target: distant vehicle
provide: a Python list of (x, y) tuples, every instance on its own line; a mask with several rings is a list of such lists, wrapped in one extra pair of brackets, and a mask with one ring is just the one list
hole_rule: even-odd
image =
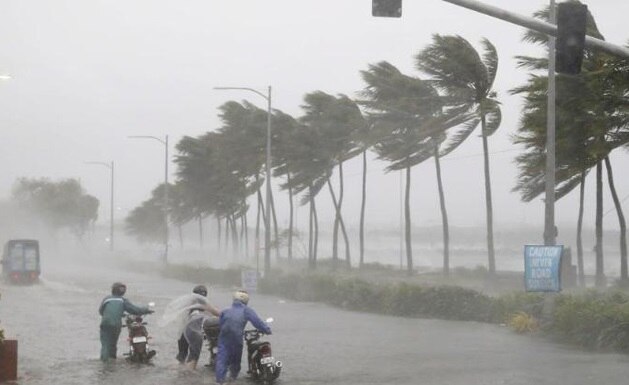
[(4, 279), (12, 283), (19, 284), (31, 284), (39, 281), (40, 271), (40, 264), (39, 245), (37, 240), (26, 240), (10, 240), (5, 244), (2, 256), (2, 274)]

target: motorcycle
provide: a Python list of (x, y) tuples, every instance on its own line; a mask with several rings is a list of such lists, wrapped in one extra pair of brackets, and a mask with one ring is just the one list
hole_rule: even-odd
[(208, 351), (210, 352), (209, 364), (205, 365), (214, 370), (216, 365), (216, 358), (218, 351), (218, 339), (220, 330), (219, 319), (218, 317), (213, 317), (206, 319), (203, 323), (204, 338), (207, 342)]
[[(244, 331), (244, 337), (247, 346), (248, 372), (255, 381), (258, 381), (266, 385), (270, 384), (278, 378), (280, 374), (283, 365), (281, 361), (275, 359), (272, 354), (270, 341), (260, 340), (264, 333), (254, 329)], [(265, 321), (270, 324), (274, 320), (270, 318)]]
[[(149, 348), (148, 340), (151, 339), (146, 328), (147, 323), (143, 320), (143, 316), (139, 315), (133, 315), (127, 314), (125, 320), (125, 326), (128, 330), (129, 353), (124, 353), (128, 361), (136, 363), (149, 363), (152, 358), (156, 355), (156, 351)], [(154, 307), (154, 303), (149, 303), (149, 308)]]

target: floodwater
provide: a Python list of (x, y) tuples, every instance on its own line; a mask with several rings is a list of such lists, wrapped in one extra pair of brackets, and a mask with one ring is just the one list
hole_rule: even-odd
[[(597, 383), (609, 385), (626, 384), (629, 371), (629, 355), (592, 353), (555, 344), (534, 337), (517, 335), (505, 327), (478, 323), (400, 318), (343, 311), (320, 304), (290, 302), (279, 298), (253, 294), (250, 304), (262, 318), (273, 316), (271, 340), (275, 357), (285, 363), (278, 385), (325, 384), (426, 384), (478, 385), (499, 384), (529, 385), (550, 384), (590, 385)], [(17, 338), (19, 342), (19, 385), (59, 384), (105, 384), (118, 385), (169, 384), (186, 385), (214, 383), (212, 372), (204, 366), (193, 372), (186, 370), (175, 362), (177, 336), (173, 327), (157, 327), (161, 312), (170, 300), (191, 290), (193, 284), (120, 269), (111, 265), (99, 266), (93, 263), (71, 271), (66, 266), (75, 266), (76, 262), (47, 266), (41, 284), (29, 287), (15, 287), (1, 283), (0, 322), (9, 338)], [(154, 348), (159, 352), (150, 366), (133, 365), (120, 358), (113, 364), (103, 364), (98, 360), (99, 348), (97, 307), (115, 279), (128, 283), (127, 297), (134, 303), (156, 302), (156, 313), (146, 317)], [(215, 305), (225, 308), (230, 302), (230, 290), (213, 288), (209, 296)], [(235, 384), (251, 384), (242, 372)], [(119, 356), (125, 345), (124, 330), (119, 345)], [(207, 360), (207, 351), (200, 360)]]

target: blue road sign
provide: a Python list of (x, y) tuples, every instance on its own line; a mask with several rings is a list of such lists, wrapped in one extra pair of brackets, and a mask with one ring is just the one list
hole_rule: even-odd
[(525, 274), (525, 287), (526, 291), (537, 292), (557, 292), (561, 291), (560, 271), (561, 261), (561, 257), (563, 250), (563, 246), (555, 246), (525, 245), (524, 250)]

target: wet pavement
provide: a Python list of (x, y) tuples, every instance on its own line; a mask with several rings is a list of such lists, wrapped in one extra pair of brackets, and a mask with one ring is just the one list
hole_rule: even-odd
[[(598, 383), (607, 385), (626, 384), (629, 373), (629, 355), (593, 353), (555, 344), (535, 337), (518, 335), (501, 326), (469, 322), (411, 319), (343, 311), (320, 304), (292, 302), (269, 296), (253, 295), (250, 304), (262, 318), (274, 316), (272, 342), (275, 357), (283, 361), (285, 367), (277, 384), (428, 384), (477, 385), (500, 384), (527, 385), (550, 384), (589, 385)], [(66, 262), (47, 267), (41, 283), (34, 286), (15, 287), (0, 283), (0, 322), (8, 337), (19, 339), (19, 385), (57, 384), (106, 384), (117, 385), (170, 384), (185, 385), (214, 383), (212, 372), (204, 366), (195, 371), (186, 370), (175, 361), (177, 335), (174, 326), (158, 327), (158, 321), (162, 310), (169, 301), (192, 290), (192, 283), (160, 278), (146, 273), (125, 271), (110, 265), (87, 264), (79, 269), (68, 270)], [(97, 310), (101, 299), (108, 293), (110, 284), (117, 279), (128, 284), (127, 298), (138, 305), (156, 301), (156, 314), (145, 317), (157, 354), (152, 365), (133, 365), (120, 358), (112, 365), (99, 362), (98, 324), (100, 319)], [(225, 307), (231, 302), (229, 289), (211, 288), (210, 299), (216, 306)], [(235, 384), (251, 384), (242, 372)], [(119, 354), (125, 350), (124, 329), (119, 342)], [(207, 351), (200, 360), (207, 361)]]

